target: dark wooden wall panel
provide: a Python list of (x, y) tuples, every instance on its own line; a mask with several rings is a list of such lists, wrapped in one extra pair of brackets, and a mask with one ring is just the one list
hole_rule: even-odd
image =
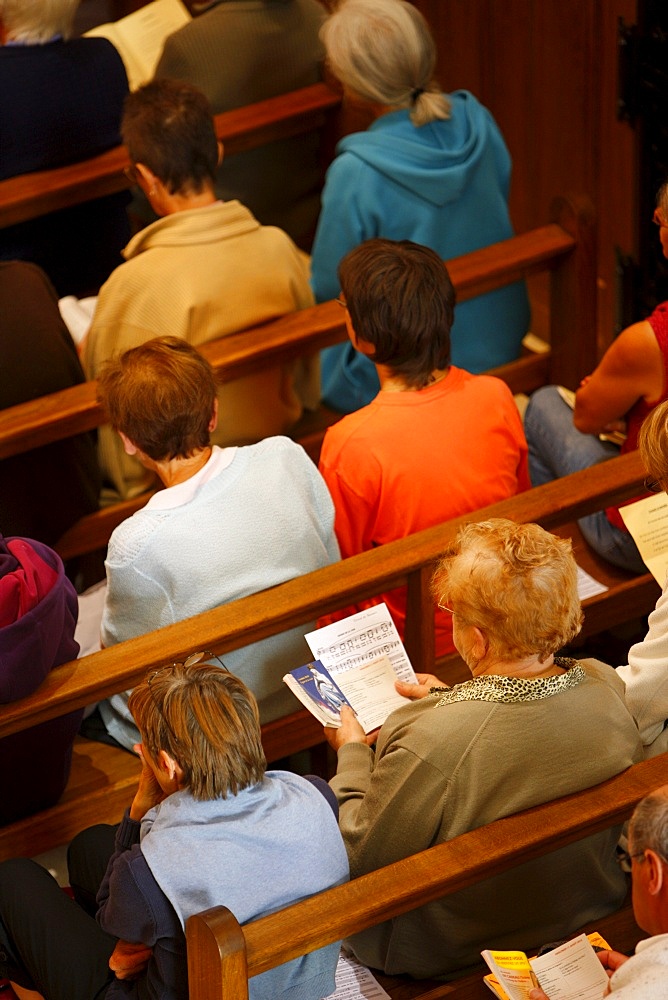
[[(598, 339), (601, 352), (619, 327), (616, 248), (626, 255), (635, 255), (634, 228), (637, 212), (636, 136), (629, 125), (617, 121), (617, 22), (621, 16), (628, 24), (636, 21), (637, 0), (413, 0), (431, 24), (439, 48), (438, 77), (444, 90), (469, 89), (492, 111), (504, 134), (514, 162), (510, 212), (518, 232), (544, 223), (553, 197), (571, 191), (588, 193), (596, 207), (598, 222)], [(112, 19), (141, 5), (143, 0), (82, 0), (80, 17)], [(538, 286), (532, 290), (535, 330), (544, 334), (545, 295)]]
[[(599, 311), (598, 334), (600, 352), (609, 343), (618, 327), (615, 248), (634, 254), (633, 226), (637, 210), (636, 136), (628, 124), (617, 122), (617, 20), (622, 16), (629, 24), (635, 21), (637, 0), (414, 0), (432, 26), (439, 47), (439, 78), (445, 90), (463, 87), (472, 91), (490, 110), (502, 129), (514, 161), (510, 211), (519, 232), (544, 222), (553, 197), (568, 191), (586, 192), (595, 204), (599, 221), (598, 246)], [(538, 290), (534, 295), (535, 324), (542, 333), (544, 296)]]

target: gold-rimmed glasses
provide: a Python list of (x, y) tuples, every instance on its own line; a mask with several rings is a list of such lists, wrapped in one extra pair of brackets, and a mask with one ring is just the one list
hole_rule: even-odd
[(616, 847), (616, 859), (620, 866), (626, 871), (630, 871), (632, 859), (642, 857), (646, 854), (646, 849), (632, 853), (618, 846)]
[(646, 477), (644, 481), (644, 487), (647, 492), (655, 494), (663, 492), (664, 488), (661, 482), (657, 479), (653, 477)]
[(131, 164), (123, 169), (124, 176), (130, 181), (131, 184), (136, 185), (138, 184), (138, 173), (135, 165)]

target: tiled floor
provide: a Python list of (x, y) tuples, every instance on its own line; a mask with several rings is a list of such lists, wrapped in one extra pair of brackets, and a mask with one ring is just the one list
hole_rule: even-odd
[[(69, 884), (68, 879), (66, 857), (67, 846), (66, 845), (47, 852), (34, 858), (39, 864), (48, 869), (62, 887)], [(0, 1000), (5, 1000), (5, 995), (0, 990)]]

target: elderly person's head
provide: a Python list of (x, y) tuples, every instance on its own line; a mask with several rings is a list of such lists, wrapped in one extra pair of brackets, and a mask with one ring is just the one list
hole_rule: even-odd
[(659, 227), (659, 235), (664, 257), (668, 258), (668, 179), (659, 188), (656, 199), (656, 208), (654, 214), (654, 221)]
[(416, 127), (438, 119), (448, 119), (451, 107), (434, 78), (437, 51), (435, 43), (425, 19), (412, 4), (403, 0), (343, 0), (323, 25), (321, 32), (329, 66), (345, 88), (372, 105), (391, 110), (409, 109), (411, 119)]
[(209, 363), (191, 346), (179, 338), (163, 337), (153, 339), (114, 358), (103, 369), (98, 382), (98, 398), (104, 407), (112, 427), (120, 433), (128, 449), (128, 441), (145, 456), (157, 462), (186, 458), (209, 446), (210, 432), (216, 427), (217, 407), (215, 374)]
[(647, 474), (646, 484), (651, 491), (668, 490), (668, 401), (664, 401), (651, 410), (641, 426), (638, 439), (638, 445), (641, 458)]
[(651, 934), (660, 934), (668, 932), (668, 784), (647, 795), (638, 805), (629, 823), (629, 852), (632, 858), (633, 900), (634, 915), (639, 926)]
[(74, 17), (80, 0), (0, 0), (0, 24), (7, 40), (30, 44), (43, 44), (49, 42), (55, 35), (61, 35), (66, 38), (71, 34)]
[(352, 250), (343, 259), (339, 267), (339, 279), (354, 334), (354, 342), (361, 340), (374, 349), (368, 355), (374, 363), (386, 365), (412, 388), (420, 389), (429, 384), (433, 371), (446, 369), (450, 362), (450, 331), (454, 317), (455, 292), (444, 264), (434, 251), (413, 242), (371, 239)]
[[(499, 663), (522, 660), (534, 656), (542, 663), (576, 636), (581, 627), (583, 617), (577, 590), (577, 568), (569, 541), (558, 538), (535, 524), (519, 524), (503, 519), (493, 519), (485, 522), (467, 524), (459, 532), (450, 551), (446, 553), (433, 578), (433, 592), (438, 604), (452, 610), (455, 639), (462, 636), (462, 625), (477, 629), (485, 637), (491, 659)], [(468, 662), (465, 650), (458, 649)]]
[(148, 754), (154, 773), (168, 785), (174, 778), (173, 769), (177, 770), (180, 787), (188, 788), (196, 800), (207, 800), (232, 795), (262, 780), (267, 764), (262, 746), (258, 707), (254, 696), (239, 678), (214, 664), (173, 664), (153, 672), (130, 694), (129, 707), (141, 735), (144, 755)]
[(188, 83), (169, 79), (159, 79), (148, 83), (128, 95), (125, 102), (121, 126), (121, 133), (138, 180), (145, 179), (150, 197), (151, 176), (143, 176), (146, 170), (161, 182), (171, 194), (195, 194), (213, 189), (220, 155), (210, 104), (202, 92)]

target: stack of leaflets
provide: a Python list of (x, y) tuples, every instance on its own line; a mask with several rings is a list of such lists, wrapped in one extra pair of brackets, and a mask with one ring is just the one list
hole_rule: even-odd
[(283, 679), (296, 696), (323, 725), (340, 727), (340, 707), (348, 704), (355, 713), (365, 732), (369, 733), (380, 727), (391, 712), (410, 700), (397, 693), (394, 685), (397, 679), (410, 683), (418, 682), (393, 621), (385, 604), (380, 604), (310, 633), (305, 636), (315, 660), (286, 674)]
[(391, 1000), (390, 996), (380, 985), (370, 971), (351, 956), (341, 953), (338, 962), (336, 973), (336, 991), (325, 1000)]
[(529, 991), (538, 986), (553, 1000), (599, 1000), (608, 993), (609, 978), (594, 950), (609, 949), (607, 942), (595, 932), (588, 935), (582, 934), (555, 947), (541, 956), (529, 959), (523, 951), (483, 951), (482, 955), (493, 973), (483, 978), (492, 992), (502, 1000), (529, 1000)]

